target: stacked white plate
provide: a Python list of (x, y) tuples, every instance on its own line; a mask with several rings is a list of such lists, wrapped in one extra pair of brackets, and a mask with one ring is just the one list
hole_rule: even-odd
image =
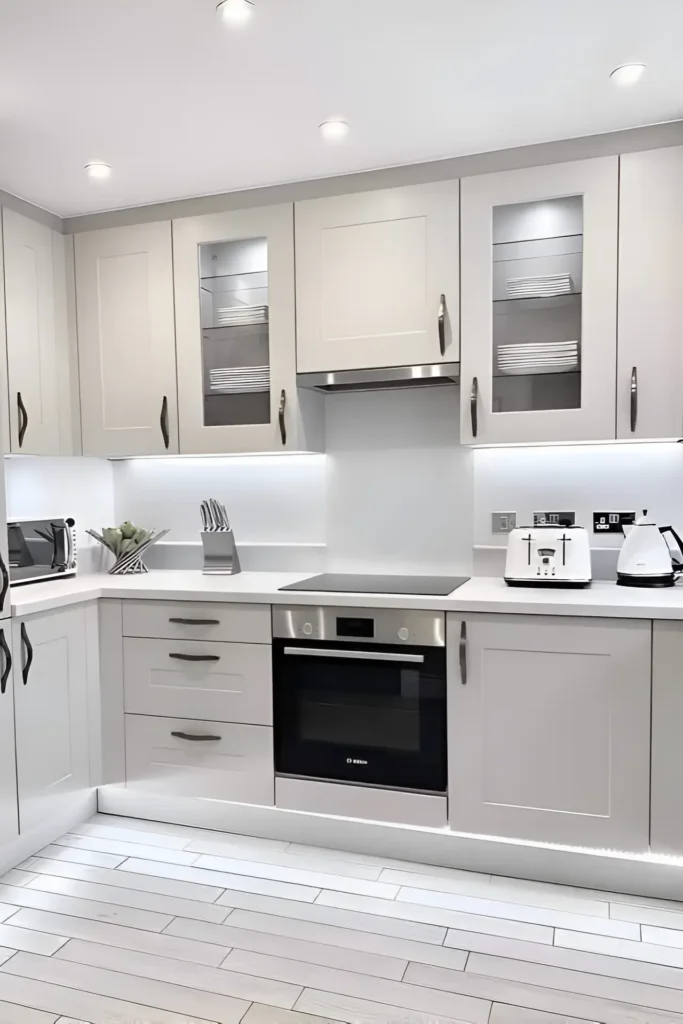
[(497, 354), (498, 371), (503, 374), (512, 375), (571, 372), (579, 368), (579, 341), (573, 341), (551, 343), (527, 343), (502, 345), (498, 347)]
[(567, 272), (563, 273), (512, 278), (506, 280), (506, 295), (510, 298), (552, 297), (572, 293), (571, 274)]
[(250, 306), (219, 308), (216, 312), (216, 322), (217, 326), (247, 326), (255, 324), (268, 324), (268, 306), (261, 305), (259, 306)]
[(239, 367), (219, 368), (210, 370), (209, 381), (211, 391), (215, 393), (231, 394), (265, 392), (269, 390), (270, 384), (270, 366), (254, 366), (252, 367)]

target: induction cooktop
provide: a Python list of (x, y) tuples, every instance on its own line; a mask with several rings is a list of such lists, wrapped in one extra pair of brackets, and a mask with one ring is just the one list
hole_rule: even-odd
[(364, 575), (325, 573), (279, 588), (282, 591), (300, 591), (403, 595), (446, 596), (468, 581), (469, 577), (392, 575)]

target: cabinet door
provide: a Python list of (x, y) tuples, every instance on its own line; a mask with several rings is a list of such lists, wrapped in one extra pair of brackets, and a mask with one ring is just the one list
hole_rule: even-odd
[(618, 157), (611, 157), (560, 165), (530, 168), (462, 180), (461, 239), (461, 332), (462, 440), (467, 443), (490, 444), (614, 439), (615, 431)]
[(58, 348), (55, 301), (55, 270), (53, 246), (53, 233), (48, 227), (26, 218), (7, 208), (2, 208), (3, 228), (10, 426), (10, 452), (37, 455), (60, 454)]
[(71, 795), (89, 786), (86, 638), (84, 608), (70, 608), (13, 622), (14, 681), (17, 767), (20, 831), (26, 833), (60, 814), (62, 803), (67, 803)]
[(152, 455), (178, 452), (172, 244), (170, 221), (82, 233), (75, 236), (75, 249), (83, 443), (83, 455)]
[(651, 808), (651, 848), (653, 853), (679, 856), (683, 855), (683, 788), (680, 783), (683, 776), (683, 750), (680, 725), (683, 713), (683, 689), (681, 677), (683, 673), (683, 624), (675, 621), (660, 621), (653, 624), (652, 757)]
[(683, 146), (662, 150), (629, 154), (621, 157), (620, 176), (618, 371), (617, 378), (617, 437), (622, 438), (679, 438), (683, 432), (683, 255), (681, 247), (683, 232)]
[(457, 831), (553, 843), (631, 851), (647, 851), (649, 835), (650, 688), (651, 623), (640, 621), (480, 615), (461, 621), (449, 615), (448, 630), (449, 686), (449, 816), (451, 827)]
[(459, 361), (459, 181), (451, 181), (307, 201), (296, 204), (297, 344), (298, 372), (329, 371)]
[(0, 843), (10, 841), (18, 835), (18, 822), (16, 776), (14, 725), (14, 704), (12, 675), (11, 632), (7, 623), (0, 628), (0, 670), (2, 674), (0, 678)]
[(180, 438), (180, 449), (183, 454), (277, 451), (298, 448), (300, 437), (293, 427), (297, 406), (295, 354), (293, 210), (290, 204), (173, 221)]

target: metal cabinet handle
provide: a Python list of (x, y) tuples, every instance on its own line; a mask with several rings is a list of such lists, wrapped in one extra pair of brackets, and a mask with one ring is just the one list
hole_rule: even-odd
[(461, 628), (459, 644), (459, 657), (461, 682), (462, 686), (467, 684), (467, 625), (464, 620), (461, 624)]
[(0, 611), (4, 610), (4, 605), (10, 582), (8, 570), (5, 561), (0, 553), (0, 573), (2, 577), (2, 583), (0, 591)]
[(312, 657), (329, 657), (365, 661), (384, 661), (421, 664), (425, 661), (424, 655), (412, 654), (397, 652), (370, 651), (364, 650), (341, 650), (325, 648), (309, 648), (285, 647), (283, 651), (284, 655), (290, 655)]
[(281, 392), (279, 408), (279, 427), (283, 446), (286, 445), (287, 435), (285, 419), (286, 403), (286, 392), (283, 388)]
[(168, 621), (173, 624), (207, 626), (219, 625), (220, 621), (216, 619), (211, 619), (172, 617)]
[(445, 349), (446, 345), (445, 340), (445, 320), (446, 298), (445, 294), (441, 294), (440, 299), (438, 317), (438, 331), (440, 351), (441, 355), (445, 355)]
[(0, 628), (0, 648), (4, 655), (5, 663), (5, 667), (1, 677), (0, 678), (0, 694), (4, 695), (6, 691), (7, 680), (11, 671), (12, 663), (11, 653), (5, 637), (5, 630)]
[(630, 426), (631, 432), (635, 432), (637, 424), (638, 408), (638, 386), (637, 367), (633, 366), (632, 370), (630, 388)]
[(220, 656), (216, 655), (195, 655), (180, 653), (169, 653), (169, 658), (189, 662), (216, 662), (220, 660)]
[(22, 447), (28, 425), (28, 414), (22, 398), (21, 392), (17, 392), (17, 401), (19, 420), (18, 439), (19, 447)]
[(160, 420), (160, 426), (165, 447), (168, 451), (170, 441), (168, 406), (168, 399), (166, 395), (164, 395), (162, 401)]
[(477, 438), (478, 428), (478, 377), (473, 377), (470, 396), (470, 408), (472, 433), (473, 437)]
[(177, 731), (172, 731), (170, 736), (187, 741), (194, 742), (217, 742), (223, 738), (217, 735), (198, 735)]
[(29, 674), (32, 664), (34, 655), (33, 648), (29, 638), (25, 623), (22, 621), (20, 632), (21, 638), (26, 654), (26, 660), (22, 668), (22, 674), (23, 684), (26, 685), (28, 681)]

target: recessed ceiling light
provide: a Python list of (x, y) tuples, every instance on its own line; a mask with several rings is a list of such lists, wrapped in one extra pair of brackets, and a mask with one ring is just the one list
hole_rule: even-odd
[(216, 11), (224, 22), (229, 25), (237, 25), (242, 24), (250, 18), (253, 12), (254, 6), (253, 0), (222, 0), (217, 4)]
[(85, 170), (91, 178), (98, 179), (107, 179), (111, 174), (112, 167), (108, 163), (101, 161), (90, 161), (85, 166)]
[(646, 65), (639, 63), (630, 63), (619, 66), (612, 71), (610, 76), (619, 86), (629, 86), (638, 82), (642, 77), (646, 70)]
[(335, 119), (325, 121), (319, 125), (319, 129), (323, 137), (326, 141), (333, 142), (339, 141), (343, 139), (348, 135), (350, 128), (349, 124), (343, 120)]

